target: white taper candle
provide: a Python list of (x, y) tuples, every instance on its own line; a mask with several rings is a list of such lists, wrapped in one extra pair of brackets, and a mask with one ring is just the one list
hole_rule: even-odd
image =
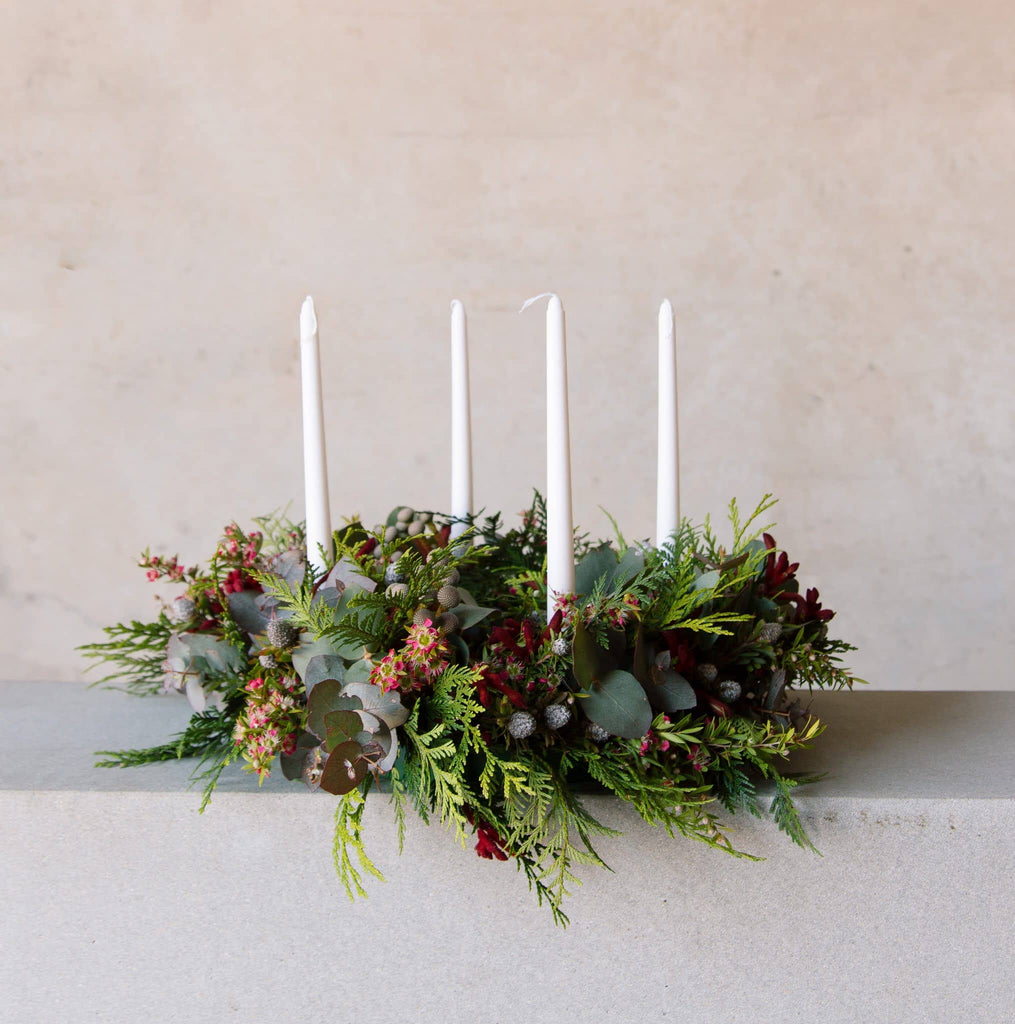
[(451, 504), (450, 512), (452, 516), (451, 537), (456, 538), (468, 528), (468, 520), (473, 510), (472, 455), (470, 395), (466, 318), (463, 304), (455, 299), (451, 304)]
[(546, 500), (547, 540), (547, 620), (554, 614), (555, 599), (558, 595), (573, 593), (575, 585), (569, 428), (567, 372), (564, 312), (559, 297), (554, 294), (549, 297), (546, 316), (547, 396), (547, 477)]
[(312, 297), (308, 296), (303, 302), (300, 313), (303, 431), (306, 533), (308, 561), (318, 573), (325, 568), (321, 553), (322, 548), (329, 560), (333, 555), (328, 488), (318, 325)]
[(679, 528), (679, 455), (678, 432), (677, 377), (673, 306), (665, 299), (660, 306), (658, 320), (658, 415), (656, 544), (660, 548)]

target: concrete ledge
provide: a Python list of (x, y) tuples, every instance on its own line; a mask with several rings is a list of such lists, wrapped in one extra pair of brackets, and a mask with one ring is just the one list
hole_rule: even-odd
[(706, 1020), (720, 1022), (1005, 1021), (1015, 1005), (1010, 925), (1015, 909), (1015, 694), (867, 693), (816, 696), (814, 706), (831, 727), (799, 767), (831, 770), (832, 777), (800, 793), (802, 813), (823, 858), (798, 850), (766, 821), (740, 821), (742, 847), (769, 858), (762, 863), (740, 862), (649, 828), (614, 800), (595, 798), (598, 816), (628, 834), (600, 845), (615, 874), (590, 870), (568, 907), (572, 928), (559, 932), (511, 865), (481, 861), (438, 829), (411, 823), (405, 854), (399, 858), (390, 811), (383, 799), (367, 805), (368, 845), (389, 882), (372, 884), (370, 900), (350, 906), (334, 877), (330, 861), (331, 799), (273, 778), (263, 789), (239, 770), (228, 777), (203, 817), (196, 813), (200, 794), (186, 788), (187, 765), (176, 763), (131, 770), (94, 770), (92, 750), (160, 742), (188, 718), (185, 702), (86, 690), (72, 684), (1, 684), (0, 893), (5, 921), (0, 934), (0, 1022), (136, 1022), (310, 1021), (507, 1022)]

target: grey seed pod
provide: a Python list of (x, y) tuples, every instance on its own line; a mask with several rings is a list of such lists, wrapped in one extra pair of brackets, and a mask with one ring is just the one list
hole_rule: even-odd
[(459, 583), (460, 579), (460, 574), (457, 568), (452, 568), (444, 580), (444, 585), (453, 586)]
[(558, 635), (553, 641), (552, 646), (553, 653), (558, 656), (564, 656), (568, 654), (570, 649), (570, 645), (566, 639)]
[(424, 607), (420, 607), (415, 611), (413, 618), (413, 624), (417, 626), (424, 626), (428, 622), (433, 623), (435, 619), (435, 614), (431, 609)]
[(406, 536), (408, 532), (408, 524), (405, 522), (399, 522), (395, 524), (396, 535), (401, 536)]
[(405, 578), (404, 574), (400, 573), (395, 564), (390, 564), (385, 568), (384, 577), (385, 584), (405, 583)]
[(507, 727), (511, 736), (516, 739), (524, 739), (533, 734), (536, 728), (536, 721), (534, 716), (530, 713), (526, 711), (518, 711), (511, 715), (508, 721)]
[(393, 597), (400, 597), (408, 594), (409, 590), (407, 584), (400, 582), (396, 582), (387, 586), (385, 592), (386, 596)]
[(299, 632), (293, 624), (286, 620), (272, 619), (267, 623), (266, 632), (268, 641), (274, 648), (287, 649), (294, 647), (299, 641)]
[(595, 723), (590, 722), (587, 727), (587, 734), (595, 743), (602, 743), (609, 739), (611, 735), (607, 730)]
[(782, 627), (778, 622), (766, 623), (762, 628), (759, 635), (762, 641), (769, 643), (773, 643), (779, 639), (782, 633)]
[(715, 665), (708, 663), (698, 665), (698, 672), (701, 678), (705, 683), (710, 684), (714, 682), (718, 677), (718, 670)]
[(444, 585), (437, 593), (437, 599), (440, 605), (445, 608), (450, 609), (455, 607), (461, 603), (461, 598), (458, 590), (454, 586)]
[(395, 541), (398, 535), (398, 532), (395, 526), (387, 526), (384, 531), (384, 541), (389, 543)]
[(571, 711), (566, 705), (560, 704), (548, 705), (544, 710), (544, 718), (547, 725), (550, 729), (558, 730), (566, 726), (571, 719)]
[(443, 634), (455, 633), (460, 627), (460, 621), (457, 615), (450, 611), (446, 611), (437, 617), (436, 625)]
[(384, 524), (380, 523), (374, 526), (371, 532), (376, 535), (380, 536), (384, 533), (386, 528)]
[(397, 522), (407, 524), (413, 520), (415, 514), (413, 509), (407, 506), (400, 508), (396, 516)]
[(418, 521), (424, 524), (427, 524), (433, 521), (433, 515), (429, 512), (419, 512), (416, 517)]
[(273, 655), (267, 654), (260, 654), (258, 660), (262, 667), (269, 668), (277, 667), (277, 660)]
[(408, 524), (407, 532), (408, 536), (413, 537), (420, 535), (424, 530), (424, 524), (416, 519)]
[(390, 557), (390, 561), (393, 563), (397, 562), (402, 556), (404, 552), (400, 549), (393, 552)]
[(717, 690), (718, 694), (722, 700), (728, 703), (738, 700), (741, 696), (742, 690), (741, 684), (734, 680), (727, 679), (719, 683)]
[(196, 603), (188, 597), (184, 596), (179, 596), (172, 603), (169, 608), (167, 613), (169, 618), (176, 623), (181, 623), (188, 622), (193, 616), (196, 610)]

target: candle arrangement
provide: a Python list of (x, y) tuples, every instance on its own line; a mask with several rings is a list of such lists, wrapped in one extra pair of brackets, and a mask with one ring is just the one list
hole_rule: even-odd
[(306, 524), (265, 516), (250, 530), (229, 524), (207, 565), (186, 568), (175, 558), (141, 555), (147, 577), (183, 585), (152, 622), (117, 625), (83, 652), (110, 669), (100, 682), (140, 693), (183, 691), (195, 709), (189, 727), (166, 744), (145, 750), (105, 752), (101, 764), (124, 767), (191, 755), (202, 759), (206, 802), (222, 772), (239, 760), (261, 778), (275, 770), (337, 798), (334, 865), (350, 896), (364, 893), (364, 874), (375, 872), (362, 841), (362, 812), (368, 793), (393, 801), (400, 831), (408, 808), (448, 826), (463, 845), (471, 834), (480, 857), (514, 861), (559, 923), (567, 923), (562, 906), (580, 867), (600, 863), (593, 840), (608, 831), (590, 812), (584, 793), (604, 791), (630, 803), (646, 821), (741, 857), (723, 825), (724, 814), (760, 813), (763, 786), (776, 824), (801, 846), (810, 846), (791, 794), (805, 780), (785, 770), (788, 756), (817, 738), (824, 726), (808, 711), (805, 695), (815, 688), (850, 688), (857, 680), (840, 663), (851, 646), (828, 636), (829, 611), (813, 588), (802, 592), (795, 563), (777, 549), (765, 517), (773, 502), (767, 495), (749, 515), (730, 502), (728, 540), (679, 518), (675, 333), (670, 303), (659, 308), (659, 447), (656, 542), (591, 541), (573, 531), (564, 309), (558, 296), (547, 296), (547, 484), (515, 526), (473, 512), (466, 311), (458, 301), (451, 306), (452, 460), (450, 513), (399, 507), (373, 528), (353, 519), (334, 529), (329, 515), (318, 322), (309, 297), (300, 314)]

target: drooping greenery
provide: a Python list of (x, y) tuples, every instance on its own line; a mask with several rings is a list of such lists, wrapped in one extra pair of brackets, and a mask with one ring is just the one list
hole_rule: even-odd
[[(627, 542), (616, 524), (613, 542), (575, 534), (576, 593), (563, 597), (549, 623), (545, 619), (545, 505), (538, 493), (518, 526), (507, 529), (499, 515), (479, 516), (452, 542), (448, 517), (401, 507), (372, 529), (354, 520), (334, 532), (335, 559), (316, 577), (306, 563), (302, 528), (277, 515), (258, 520), (258, 531), (228, 526), (206, 571), (145, 553), (140, 561), (150, 579), (179, 584), (184, 591), (151, 622), (116, 626), (84, 655), (111, 670), (101, 681), (139, 692), (185, 691), (196, 711), (186, 730), (168, 743), (147, 750), (107, 752), (101, 765), (132, 766), (183, 757), (198, 757), (206, 801), (222, 771), (239, 758), (262, 778), (278, 763), (286, 777), (336, 795), (334, 866), (350, 897), (365, 895), (366, 875), (380, 876), (363, 843), (363, 808), (372, 790), (393, 802), (401, 849), (408, 807), (448, 830), (462, 846), (474, 835), (480, 857), (515, 861), (539, 900), (565, 925), (564, 901), (586, 867), (606, 867), (594, 844), (614, 832), (592, 815), (583, 799), (585, 792), (612, 792), (649, 823), (740, 857), (723, 823), (726, 815), (766, 813), (797, 844), (813, 850), (793, 802), (793, 789), (812, 780), (787, 770), (791, 753), (816, 741), (823, 727), (805, 705), (811, 689), (851, 687), (857, 681), (840, 661), (853, 647), (828, 636), (829, 612), (813, 589), (802, 592), (788, 557), (777, 549), (763, 522), (773, 503), (768, 495), (747, 516), (731, 501), (727, 543), (707, 520), (700, 528), (685, 522), (661, 549)], [(774, 793), (767, 809), (761, 799), (761, 782)]]

